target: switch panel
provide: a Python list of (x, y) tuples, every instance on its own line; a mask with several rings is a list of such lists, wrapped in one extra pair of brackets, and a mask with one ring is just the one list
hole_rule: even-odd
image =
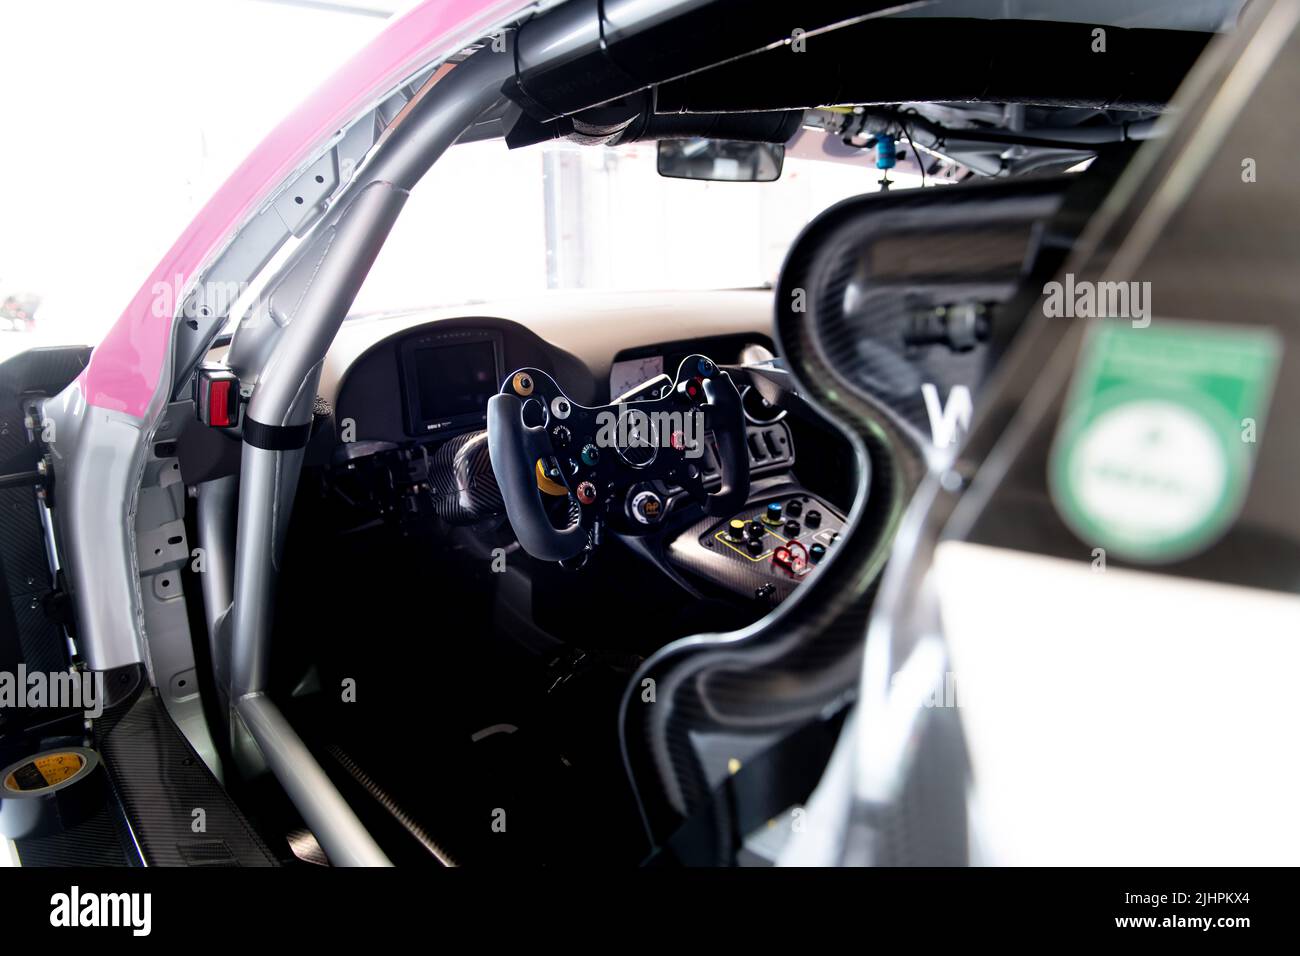
[(772, 493), (754, 500), (734, 516), (708, 520), (683, 533), (670, 547), (670, 556), (675, 563), (739, 593), (779, 602), (831, 555), (844, 526), (844, 518), (833, 505), (792, 485), (785, 493)]

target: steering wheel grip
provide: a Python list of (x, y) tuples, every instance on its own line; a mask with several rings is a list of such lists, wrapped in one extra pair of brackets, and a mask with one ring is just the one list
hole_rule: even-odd
[(487, 426), (489, 453), (493, 471), (517, 539), (526, 552), (539, 559), (557, 561), (573, 558), (586, 549), (588, 535), (587, 531), (579, 522), (564, 530), (555, 529), (547, 515), (536, 481), (535, 463), (552, 455), (545, 428), (524, 425), (523, 405), (515, 395), (496, 394), (487, 402)]
[(739, 392), (727, 372), (719, 372), (716, 378), (704, 378), (703, 387), (712, 418), (711, 425), (717, 445), (721, 486), (704, 499), (704, 511), (711, 516), (731, 516), (746, 505), (750, 488), (750, 471), (742, 403)]

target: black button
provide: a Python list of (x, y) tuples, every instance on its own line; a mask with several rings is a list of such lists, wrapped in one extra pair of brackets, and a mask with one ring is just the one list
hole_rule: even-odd
[(805, 522), (808, 527), (815, 528), (820, 525), (822, 518), (820, 511), (814, 510), (810, 510), (805, 517)]
[(761, 538), (753, 537), (747, 538), (746, 547), (750, 554), (754, 555), (758, 555), (762, 553), (764, 549), (764, 543)]
[(785, 511), (788, 516), (793, 517), (798, 517), (802, 514), (803, 508), (802, 502), (798, 499), (792, 499), (785, 504)]
[(787, 521), (784, 526), (784, 532), (789, 537), (797, 537), (801, 530), (800, 522), (792, 519)]
[(826, 549), (825, 545), (818, 543), (813, 543), (809, 550), (809, 556), (812, 563), (817, 563), (826, 555)]

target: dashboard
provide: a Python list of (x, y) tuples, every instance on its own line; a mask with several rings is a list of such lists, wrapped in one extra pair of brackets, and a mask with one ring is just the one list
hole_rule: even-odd
[[(393, 516), (407, 529), (432, 521), (467, 526), (502, 511), (495, 491), (471, 484), (489, 472), (484, 435), (488, 400), (517, 368), (546, 371), (575, 401), (588, 406), (659, 396), (687, 355), (703, 354), (725, 366), (750, 364), (771, 358), (772, 293), (747, 290), (703, 293), (553, 294), (528, 300), (349, 319), (340, 331), (322, 369), (320, 396), (332, 407), (340, 441), (334, 447), (335, 480), (358, 484), (345, 489), (348, 501), (373, 501), (375, 513)], [(752, 388), (740, 385), (752, 494), (737, 514), (708, 519), (682, 487), (667, 479), (645, 479), (609, 501), (602, 518), (603, 525), (660, 568), (760, 601), (780, 602), (817, 566), (843, 526), (844, 513), (833, 498), (811, 492), (794, 478), (796, 430)], [(805, 470), (838, 476), (843, 463), (803, 425), (811, 459)], [(714, 435), (706, 433), (700, 471), (706, 489), (722, 483)]]
[(579, 403), (600, 405), (647, 383), (693, 352), (711, 355), (724, 364), (738, 362), (747, 347), (771, 347), (772, 295), (764, 289), (698, 293), (548, 293), (523, 302), (482, 303), (471, 308), (431, 310), (351, 319), (345, 322), (324, 365), (320, 393), (334, 408), (336, 422), (351, 421), (355, 440), (403, 443), (441, 439), (484, 428), (486, 402), (511, 370), (532, 366), (549, 372)]

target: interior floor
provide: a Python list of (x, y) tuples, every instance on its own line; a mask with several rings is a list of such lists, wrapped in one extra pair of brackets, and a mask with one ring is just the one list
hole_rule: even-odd
[[(389, 837), (384, 849), (401, 860), (435, 862), (438, 856), (392, 818), (399, 810), (455, 863), (640, 863), (648, 850), (619, 747), (617, 714), (622, 694), (643, 656), (679, 636), (743, 626), (763, 612), (713, 600), (687, 601), (683, 590), (614, 541), (602, 544), (600, 558), (577, 572), (533, 561), (517, 549), (493, 572), (491, 559), (434, 535), (402, 535), (387, 525), (337, 535), (338, 516), (328, 500), (303, 493), (299, 498), (281, 580), (277, 630), (279, 698), (291, 720), (376, 833)], [(504, 612), (511, 575), (521, 575), (531, 587), (535, 623), (548, 634), (517, 632)]]

